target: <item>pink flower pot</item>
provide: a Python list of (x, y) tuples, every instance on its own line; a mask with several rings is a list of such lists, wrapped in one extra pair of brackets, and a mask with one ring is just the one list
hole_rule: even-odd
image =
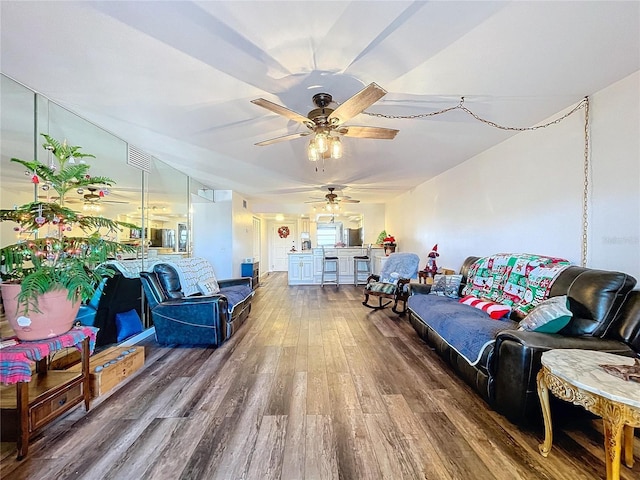
[(38, 298), (38, 313), (32, 307), (26, 315), (23, 306), (18, 307), (17, 297), (21, 289), (21, 284), (2, 283), (0, 286), (6, 317), (19, 340), (30, 341), (41, 340), (60, 335), (70, 330), (76, 318), (80, 305), (80, 300), (72, 301), (67, 299), (68, 292), (64, 290), (57, 290), (46, 293)]

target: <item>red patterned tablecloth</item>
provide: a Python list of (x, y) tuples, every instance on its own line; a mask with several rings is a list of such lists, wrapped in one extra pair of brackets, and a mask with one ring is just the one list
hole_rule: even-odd
[(0, 384), (14, 384), (18, 382), (27, 382), (31, 380), (31, 365), (52, 353), (67, 347), (75, 346), (80, 351), (82, 342), (88, 336), (90, 340), (90, 353), (94, 350), (96, 338), (97, 328), (93, 327), (82, 326), (74, 328), (62, 335), (44, 340), (34, 341), (22, 341), (15, 345), (0, 349)]

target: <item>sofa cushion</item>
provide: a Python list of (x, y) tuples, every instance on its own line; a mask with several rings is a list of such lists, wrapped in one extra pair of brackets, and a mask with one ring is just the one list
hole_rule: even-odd
[(159, 285), (163, 289), (164, 297), (169, 298), (181, 298), (184, 296), (178, 272), (173, 266), (166, 263), (159, 263), (154, 266), (153, 270), (157, 275)]
[(433, 283), (430, 290), (429, 294), (454, 298), (458, 298), (458, 293), (462, 279), (462, 274), (452, 275), (448, 275), (436, 274), (433, 279)]
[(483, 311), (461, 303), (454, 299), (433, 295), (411, 295), (408, 300), (408, 308), (423, 322), (436, 332), (449, 346), (457, 352), (471, 365), (476, 365), (481, 359), (486, 348), (493, 344), (498, 333), (505, 330), (517, 329), (518, 323), (508, 319), (493, 320)]
[(496, 320), (506, 316), (511, 312), (511, 307), (487, 300), (468, 295), (459, 300), (460, 303), (474, 307), (487, 313), (492, 319)]
[(563, 295), (547, 299), (542, 302), (533, 309), (519, 324), (518, 330), (534, 331), (544, 333), (557, 333), (568, 324), (572, 317), (572, 312), (569, 310), (567, 296)]
[(254, 294), (253, 289), (248, 285), (232, 285), (232, 286), (221, 288), (219, 293), (223, 295), (227, 298), (228, 304), (228, 310), (231, 315), (235, 307), (241, 303), (246, 299)]

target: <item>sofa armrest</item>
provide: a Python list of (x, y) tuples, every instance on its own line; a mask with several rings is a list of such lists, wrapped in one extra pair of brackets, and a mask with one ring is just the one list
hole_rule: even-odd
[(410, 285), (409, 283), (409, 293), (410, 295), (419, 294), (427, 294), (430, 292), (432, 285), (430, 284), (411, 283)]
[(240, 277), (238, 278), (226, 279), (222, 280), (218, 280), (218, 284), (220, 288), (228, 287), (232, 286), (241, 285), (248, 285), (250, 288), (252, 285), (252, 277)]
[(627, 356), (636, 355), (631, 347), (620, 341), (590, 337), (570, 337), (559, 335), (525, 331), (508, 330), (499, 333), (488, 366), (490, 379), (490, 396), (494, 408), (515, 423), (527, 423), (538, 419), (540, 410), (537, 392), (536, 376), (541, 367), (541, 356), (546, 350), (567, 348), (574, 349), (597, 350)]

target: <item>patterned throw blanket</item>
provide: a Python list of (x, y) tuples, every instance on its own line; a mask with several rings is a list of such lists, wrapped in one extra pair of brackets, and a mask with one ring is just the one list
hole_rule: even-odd
[(501, 304), (511, 306), (513, 310), (525, 315), (538, 304), (548, 297), (552, 284), (560, 273), (569, 266), (569, 262), (564, 259), (528, 254), (506, 254), (502, 253), (482, 258), (476, 261), (469, 270), (467, 284), (462, 294), (488, 299)]
[(22, 341), (14, 345), (0, 349), (0, 384), (14, 384), (18, 382), (27, 382), (31, 380), (31, 363), (41, 360), (50, 354), (63, 348), (74, 346), (80, 350), (82, 341), (88, 336), (90, 340), (90, 354), (94, 349), (98, 329), (94, 327), (83, 326), (73, 328), (68, 332), (59, 336), (44, 340), (34, 341)]

